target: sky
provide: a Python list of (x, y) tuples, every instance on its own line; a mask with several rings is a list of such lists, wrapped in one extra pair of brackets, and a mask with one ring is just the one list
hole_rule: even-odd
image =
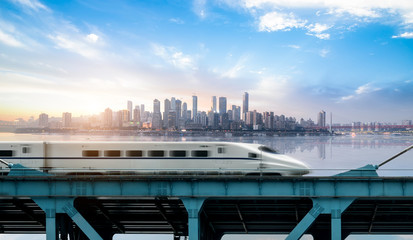
[(319, 111), (332, 112), (334, 123), (349, 123), (353, 121), (370, 122), (376, 121), (398, 123), (405, 119), (413, 120), (413, 0), (351, 0), (341, 1), (319, 0), (243, 0), (239, 1), (221, 0), (168, 1), (86, 0), (61, 1), (43, 0), (0, 0), (0, 120), (13, 120), (19, 117), (27, 118), (44, 112), (59, 118), (63, 112), (72, 112), (73, 116), (96, 114), (108, 107), (114, 110), (126, 109), (128, 99), (136, 105), (144, 104), (151, 111), (154, 98), (160, 99), (163, 110), (163, 99), (174, 97), (188, 103), (188, 108), (192, 108), (192, 95), (198, 95), (198, 110), (207, 111), (211, 108), (211, 96), (226, 96), (228, 104), (242, 106), (242, 94), (248, 91), (250, 98), (250, 110), (272, 111), (276, 114), (315, 120)]

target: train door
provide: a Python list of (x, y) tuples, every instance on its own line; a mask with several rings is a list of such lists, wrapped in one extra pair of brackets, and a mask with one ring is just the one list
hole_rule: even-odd
[(16, 147), (16, 152), (21, 160), (20, 162), (24, 167), (39, 169), (43, 167), (45, 159), (44, 158), (44, 144), (42, 143), (28, 143), (26, 144), (18, 144)]
[(228, 164), (228, 159), (226, 159), (226, 154), (227, 150), (225, 146), (223, 145), (217, 145), (216, 150), (215, 156), (216, 155), (215, 165), (217, 169), (223, 169), (227, 167), (229, 163)]

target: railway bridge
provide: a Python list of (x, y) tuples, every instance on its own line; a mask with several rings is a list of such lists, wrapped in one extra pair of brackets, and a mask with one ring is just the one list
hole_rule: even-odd
[(172, 176), (161, 175), (73, 176), (53, 176), (15, 164), (8, 175), (0, 177), (0, 233), (46, 233), (47, 240), (66, 239), (83, 239), (104, 240), (111, 239), (116, 234), (159, 233), (170, 233), (177, 239), (189, 237), (190, 240), (218, 240), (225, 234), (288, 234), (287, 240), (298, 239), (304, 234), (311, 234), (316, 239), (344, 239), (351, 234), (413, 234), (413, 177), (379, 177), (376, 172), (376, 167), (371, 165), (330, 177), (303, 177), (204, 175)]

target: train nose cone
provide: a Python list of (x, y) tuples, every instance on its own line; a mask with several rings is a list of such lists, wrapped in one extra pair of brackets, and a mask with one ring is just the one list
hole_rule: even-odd
[(299, 160), (289, 156), (285, 156), (286, 158), (285, 160), (289, 162), (290, 164), (291, 169), (294, 169), (291, 172), (292, 175), (304, 175), (310, 173), (310, 167), (305, 163)]

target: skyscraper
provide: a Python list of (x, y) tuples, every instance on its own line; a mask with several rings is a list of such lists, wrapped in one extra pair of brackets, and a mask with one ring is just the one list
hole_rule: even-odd
[(140, 122), (140, 110), (139, 106), (135, 106), (135, 109), (133, 111), (133, 121), (136, 122)]
[(113, 123), (113, 113), (111, 109), (110, 108), (106, 108), (104, 114), (104, 127), (109, 128), (111, 128)]
[(175, 107), (177, 122), (178, 124), (180, 117), (181, 119), (181, 110), (182, 104), (181, 100), (176, 100), (175, 103)]
[(217, 112), (217, 97), (216, 96), (212, 96), (212, 109), (211, 109), (214, 113)]
[(326, 112), (322, 110), (318, 113), (317, 124), (320, 127), (325, 127), (326, 125)]
[(184, 123), (188, 120), (187, 105), (187, 104), (185, 101), (182, 105), (182, 116)]
[(221, 116), (225, 113), (227, 112), (227, 101), (226, 97), (220, 97), (219, 100), (219, 115)]
[(171, 101), (169, 99), (165, 99), (164, 101), (164, 105), (163, 120), (163, 126), (167, 128), (168, 126), (168, 115), (171, 109)]
[(195, 96), (192, 96), (193, 102), (193, 106), (192, 115), (193, 115), (192, 119), (194, 120), (196, 119), (197, 111), (198, 113), (197, 108), (197, 96), (193, 95)]
[(242, 119), (245, 121), (246, 121), (246, 115), (249, 110), (248, 111), (249, 101), (249, 94), (246, 92), (244, 92), (243, 99), (242, 115)]
[(48, 115), (44, 113), (43, 113), (39, 115), (39, 126), (42, 127), (48, 127)]
[(129, 114), (128, 121), (132, 121), (133, 110), (132, 112), (133, 106), (132, 101), (129, 101), (128, 99), (127, 104), (127, 109), (129, 112)]
[(145, 117), (145, 105), (143, 104), (142, 103), (140, 107), (140, 111), (141, 115), (140, 113), (141, 120), (142, 122), (147, 120)]
[(62, 127), (68, 128), (66, 127), (71, 127), (71, 122), (72, 114), (67, 112), (64, 112), (62, 115)]
[(157, 99), (156, 98), (153, 102), (153, 109), (152, 124), (152, 128), (155, 129), (161, 129), (162, 127), (162, 118), (160, 110), (160, 101)]
[(171, 107), (170, 105), (171, 110), (175, 110), (176, 108), (175, 109), (176, 105), (176, 101), (175, 97), (172, 97), (170, 103)]

